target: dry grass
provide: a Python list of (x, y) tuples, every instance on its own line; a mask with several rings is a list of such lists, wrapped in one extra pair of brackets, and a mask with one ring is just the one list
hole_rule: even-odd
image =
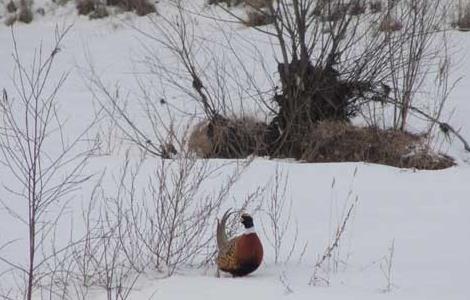
[(6, 6), (7, 12), (10, 13), (15, 13), (17, 11), (17, 7), (15, 3), (11, 0), (10, 0)]
[(228, 119), (222, 118), (211, 121), (205, 120), (196, 125), (190, 135), (187, 145), (190, 152), (195, 153), (198, 157), (207, 158), (243, 158), (252, 154), (263, 155), (266, 153), (264, 141), (265, 132), (267, 125), (263, 122), (257, 120), (253, 118), (246, 117), (244, 118), (238, 118)]
[(387, 165), (403, 168), (430, 169), (442, 169), (450, 167), (454, 165), (453, 160), (449, 157), (433, 153), (425, 144), (424, 138), (421, 136), (399, 131), (391, 130), (384, 130), (369, 127), (359, 128), (343, 122), (338, 122), (324, 121), (316, 125), (312, 130), (310, 141), (306, 141), (303, 147), (304, 155), (303, 160), (310, 162), (333, 162), (362, 161)]

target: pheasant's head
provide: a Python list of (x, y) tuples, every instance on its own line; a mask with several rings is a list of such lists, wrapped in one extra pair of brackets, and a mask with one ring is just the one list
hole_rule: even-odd
[(241, 222), (244, 226), (247, 229), (253, 227), (253, 219), (249, 214), (245, 213), (244, 212), (241, 216)]

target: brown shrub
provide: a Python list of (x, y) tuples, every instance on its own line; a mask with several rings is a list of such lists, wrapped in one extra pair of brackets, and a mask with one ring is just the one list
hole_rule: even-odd
[(93, 11), (95, 10), (95, 4), (94, 0), (78, 0), (76, 4), (76, 7), (79, 15), (87, 15)]
[(459, 7), (458, 17), (456, 22), (455, 23), (455, 28), (456, 26), (459, 31), (470, 31), (470, 3), (460, 8)]
[(8, 13), (15, 13), (17, 11), (17, 7), (15, 3), (11, 0), (10, 0), (7, 5), (6, 8)]
[(33, 18), (33, 14), (30, 7), (20, 7), (20, 8), (17, 14), (17, 20), (21, 22), (26, 23), (28, 24), (32, 22)]
[(369, 6), (371, 14), (372, 13), (378, 13), (382, 11), (382, 2), (379, 0), (373, 0), (369, 2)]
[(259, 9), (264, 8), (268, 6), (272, 0), (244, 0), (245, 4), (249, 7), (256, 8), (254, 9)]
[(433, 153), (425, 144), (422, 136), (400, 131), (392, 130), (382, 130), (377, 128), (369, 127), (359, 128), (344, 122), (323, 121), (318, 123), (312, 130), (310, 140), (305, 142), (303, 146), (303, 160), (310, 162), (351, 162), (362, 161), (387, 165), (403, 168), (430, 169), (443, 169), (454, 165), (453, 160), (449, 157)]
[(356, 16), (362, 14), (364, 14), (366, 11), (366, 6), (363, 0), (356, 0), (350, 3), (349, 14)]
[(77, 5), (76, 7), (80, 15), (86, 15), (90, 14), (90, 19), (96, 19), (106, 17), (109, 15), (108, 11), (106, 6), (116, 6), (125, 11), (135, 11), (138, 16), (144, 16), (150, 13), (156, 12), (155, 5), (151, 3), (147, 0), (108, 0), (103, 3), (98, 2), (94, 0), (77, 0)]
[(139, 0), (137, 1), (133, 1), (135, 2), (134, 7), (135, 10), (137, 15), (140, 16), (144, 16), (151, 13), (155, 13), (156, 11), (155, 5), (147, 1), (143, 0)]
[(251, 27), (262, 26), (266, 25), (271, 24), (274, 22), (274, 18), (271, 14), (261, 11), (248, 11), (247, 14), (247, 19), (244, 23), (246, 26)]
[(222, 3), (227, 3), (225, 4), (229, 7), (233, 5), (235, 6), (240, 4), (244, 0), (208, 0), (208, 4), (210, 5)]
[(196, 125), (190, 135), (188, 141), (188, 150), (203, 158), (243, 158), (253, 154), (262, 155), (266, 154), (266, 149), (264, 141), (264, 135), (267, 127), (266, 123), (262, 122), (250, 117), (227, 119), (227, 118), (218, 117), (213, 120), (204, 120)]
[(95, 5), (94, 9), (89, 15), (89, 19), (99, 19), (104, 18), (109, 16), (109, 13), (105, 5), (101, 4), (97, 4), (99, 5)]
[(379, 26), (379, 31), (384, 32), (388, 32), (388, 33), (401, 30), (403, 26), (401, 22), (398, 20), (389, 16), (386, 16), (381, 22)]
[(322, 22), (333, 22), (343, 19), (347, 12), (350, 6), (349, 4), (341, 3), (336, 3), (328, 2), (328, 0), (320, 0), (316, 5), (312, 12), (312, 16), (319, 17)]

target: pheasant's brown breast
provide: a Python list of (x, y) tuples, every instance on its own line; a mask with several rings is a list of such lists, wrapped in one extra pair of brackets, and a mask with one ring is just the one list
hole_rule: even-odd
[(262, 261), (263, 255), (263, 248), (261, 242), (256, 234), (248, 234), (250, 235), (245, 235), (240, 238), (237, 244), (236, 259), (238, 263), (238, 270), (233, 270), (236, 271), (231, 273), (237, 276), (243, 276), (248, 274), (252, 272), (258, 268)]

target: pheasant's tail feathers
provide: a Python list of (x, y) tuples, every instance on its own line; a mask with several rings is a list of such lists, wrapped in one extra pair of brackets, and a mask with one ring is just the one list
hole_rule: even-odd
[(233, 212), (229, 211), (231, 210), (229, 208), (224, 214), (220, 220), (218, 220), (217, 229), (217, 245), (219, 250), (224, 249), (227, 244), (228, 241), (226, 233), (226, 223), (228, 218)]

